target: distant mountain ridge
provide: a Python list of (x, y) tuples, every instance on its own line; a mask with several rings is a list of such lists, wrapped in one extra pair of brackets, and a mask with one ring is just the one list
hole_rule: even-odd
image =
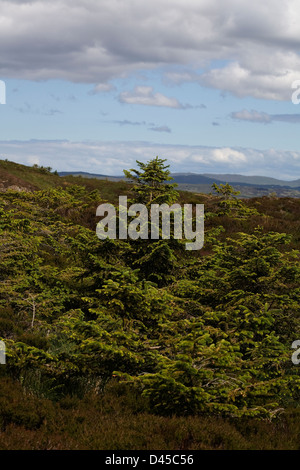
[(225, 180), (229, 183), (237, 183), (241, 184), (242, 183), (258, 185), (270, 185), (287, 186), (295, 188), (300, 186), (300, 179), (289, 181), (284, 180), (280, 180), (275, 178), (263, 176), (248, 176), (236, 174), (205, 174), (205, 176), (212, 178), (216, 178)]
[[(300, 179), (289, 181), (276, 179), (276, 178), (261, 176), (248, 176), (236, 174), (213, 174), (209, 173), (205, 174), (187, 173), (170, 173), (176, 183), (181, 184), (191, 184), (195, 185), (202, 184), (211, 184), (216, 183), (220, 184), (233, 183), (241, 185), (268, 186), (279, 186), (295, 188), (300, 188)], [(66, 176), (70, 175), (77, 176), (81, 176), (91, 178), (96, 178), (114, 180), (120, 180), (125, 179), (125, 176), (117, 176), (98, 174), (91, 173), (80, 171), (73, 171), (69, 172), (66, 171), (57, 173), (61, 176)]]

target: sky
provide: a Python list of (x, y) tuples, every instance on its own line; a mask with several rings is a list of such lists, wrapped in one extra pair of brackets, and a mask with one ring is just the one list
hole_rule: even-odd
[(136, 160), (145, 162), (157, 156), (166, 159), (172, 172), (227, 173), (268, 176), (288, 180), (300, 179), (300, 2), (296, 0), (151, 0), (0, 0), (0, 158), (28, 165), (39, 164), (60, 171), (81, 171), (111, 175), (121, 175), (124, 169), (137, 168)]

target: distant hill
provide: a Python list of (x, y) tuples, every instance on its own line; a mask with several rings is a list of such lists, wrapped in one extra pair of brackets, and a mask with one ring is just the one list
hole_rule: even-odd
[[(215, 182), (219, 184), (233, 183), (260, 186), (281, 186), (295, 188), (300, 188), (300, 179), (289, 181), (276, 179), (271, 177), (259, 176), (248, 176), (236, 174), (215, 174), (177, 173), (170, 173), (176, 183), (181, 184), (212, 184)], [(90, 173), (81, 171), (65, 172), (59, 172), (59, 176), (66, 176), (70, 175), (77, 176), (82, 176), (88, 178), (94, 178), (114, 180), (120, 180), (125, 179), (125, 176), (117, 176), (98, 174)]]
[(181, 184), (208, 184), (212, 185), (215, 182), (223, 182), (223, 179), (217, 180), (213, 177), (209, 177), (205, 175), (199, 174), (182, 174), (178, 173), (180, 174), (173, 174), (171, 175), (176, 183)]
[[(234, 188), (240, 192), (240, 197), (258, 197), (268, 195), (274, 193), (279, 197), (300, 197), (300, 179), (291, 181), (278, 180), (274, 178), (261, 176), (247, 176), (235, 174), (207, 174), (185, 173), (171, 173), (172, 178), (178, 185), (178, 189), (184, 191), (189, 191), (197, 193), (203, 193), (207, 194), (212, 192), (212, 183), (223, 184), (230, 183)], [(121, 181), (125, 179), (125, 176), (115, 176), (99, 174), (94, 174), (83, 172), (60, 172), (59, 176), (79, 176), (87, 178), (104, 179), (108, 181)]]
[(262, 176), (247, 176), (236, 174), (205, 174), (206, 177), (225, 181), (229, 183), (244, 183), (254, 185), (273, 185), (293, 187), (300, 187), (300, 179), (294, 180), (293, 181), (279, 180), (274, 178)]
[[(50, 167), (28, 166), (4, 160), (0, 160), (0, 191), (8, 188), (31, 191), (73, 184), (81, 184), (91, 189), (98, 188), (101, 180), (101, 192), (105, 195), (119, 194), (118, 191), (127, 191), (127, 180), (124, 175), (115, 176), (79, 171), (73, 171), (53, 172)], [(259, 176), (250, 176), (226, 174), (206, 174), (184, 173), (172, 173), (171, 175), (178, 186), (178, 190), (199, 193), (208, 194), (213, 192), (212, 183), (230, 183), (236, 190), (240, 191), (240, 197), (246, 198), (266, 196), (272, 194), (278, 197), (287, 197), (300, 198), (300, 179), (291, 181), (285, 181), (267, 177)]]

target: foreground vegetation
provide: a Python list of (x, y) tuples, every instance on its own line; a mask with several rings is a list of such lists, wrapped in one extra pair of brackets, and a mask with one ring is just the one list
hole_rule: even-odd
[(212, 416), (173, 416), (169, 417), (153, 415), (142, 410), (138, 396), (128, 392), (119, 384), (110, 384), (103, 395), (88, 394), (83, 398), (66, 396), (54, 401), (26, 393), (20, 385), (7, 379), (0, 380), (0, 401), (1, 417), (0, 450), (98, 450), (208, 450), (299, 450), (300, 420), (299, 409), (288, 410), (280, 419), (272, 421), (249, 418), (237, 419)]
[[(1, 366), (0, 419), (0, 449), (24, 448), (141, 449), (292, 449), (299, 448), (299, 368), (291, 362), (291, 343), (300, 338), (299, 325), (299, 232), (300, 199), (259, 198), (241, 201), (229, 185), (214, 186), (215, 195), (177, 193), (171, 185), (161, 187), (160, 182), (138, 185), (149, 169), (147, 165), (137, 172), (136, 186), (126, 184), (70, 177), (61, 179), (46, 168), (25, 169), (5, 162), (4, 172), (23, 180), (22, 190), (5, 188), (0, 194), (1, 248), (0, 337), (7, 346), (7, 364)], [(201, 203), (205, 205), (205, 242), (202, 251), (185, 251), (185, 240), (99, 240), (96, 236), (96, 207), (103, 202), (117, 203), (118, 196), (125, 194), (144, 204), (158, 202)], [(159, 159), (160, 170), (162, 179), (168, 174)]]

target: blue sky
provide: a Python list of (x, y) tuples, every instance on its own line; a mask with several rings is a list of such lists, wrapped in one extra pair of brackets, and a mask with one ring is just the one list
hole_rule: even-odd
[(300, 96), (300, 82), (293, 90), (292, 85), (300, 78), (300, 4), (294, 0), (240, 1), (234, 0), (151, 0), (79, 0), (5, 1), (1, 2), (0, 21), (0, 78), (6, 84), (6, 104), (0, 104), (0, 157), (28, 165), (36, 163), (61, 171), (79, 170), (102, 174), (121, 175), (123, 169), (135, 167), (135, 160), (146, 161), (156, 156), (167, 158), (172, 172), (235, 173), (249, 175), (266, 175), (288, 180), (300, 178), (300, 105), (291, 99)]

